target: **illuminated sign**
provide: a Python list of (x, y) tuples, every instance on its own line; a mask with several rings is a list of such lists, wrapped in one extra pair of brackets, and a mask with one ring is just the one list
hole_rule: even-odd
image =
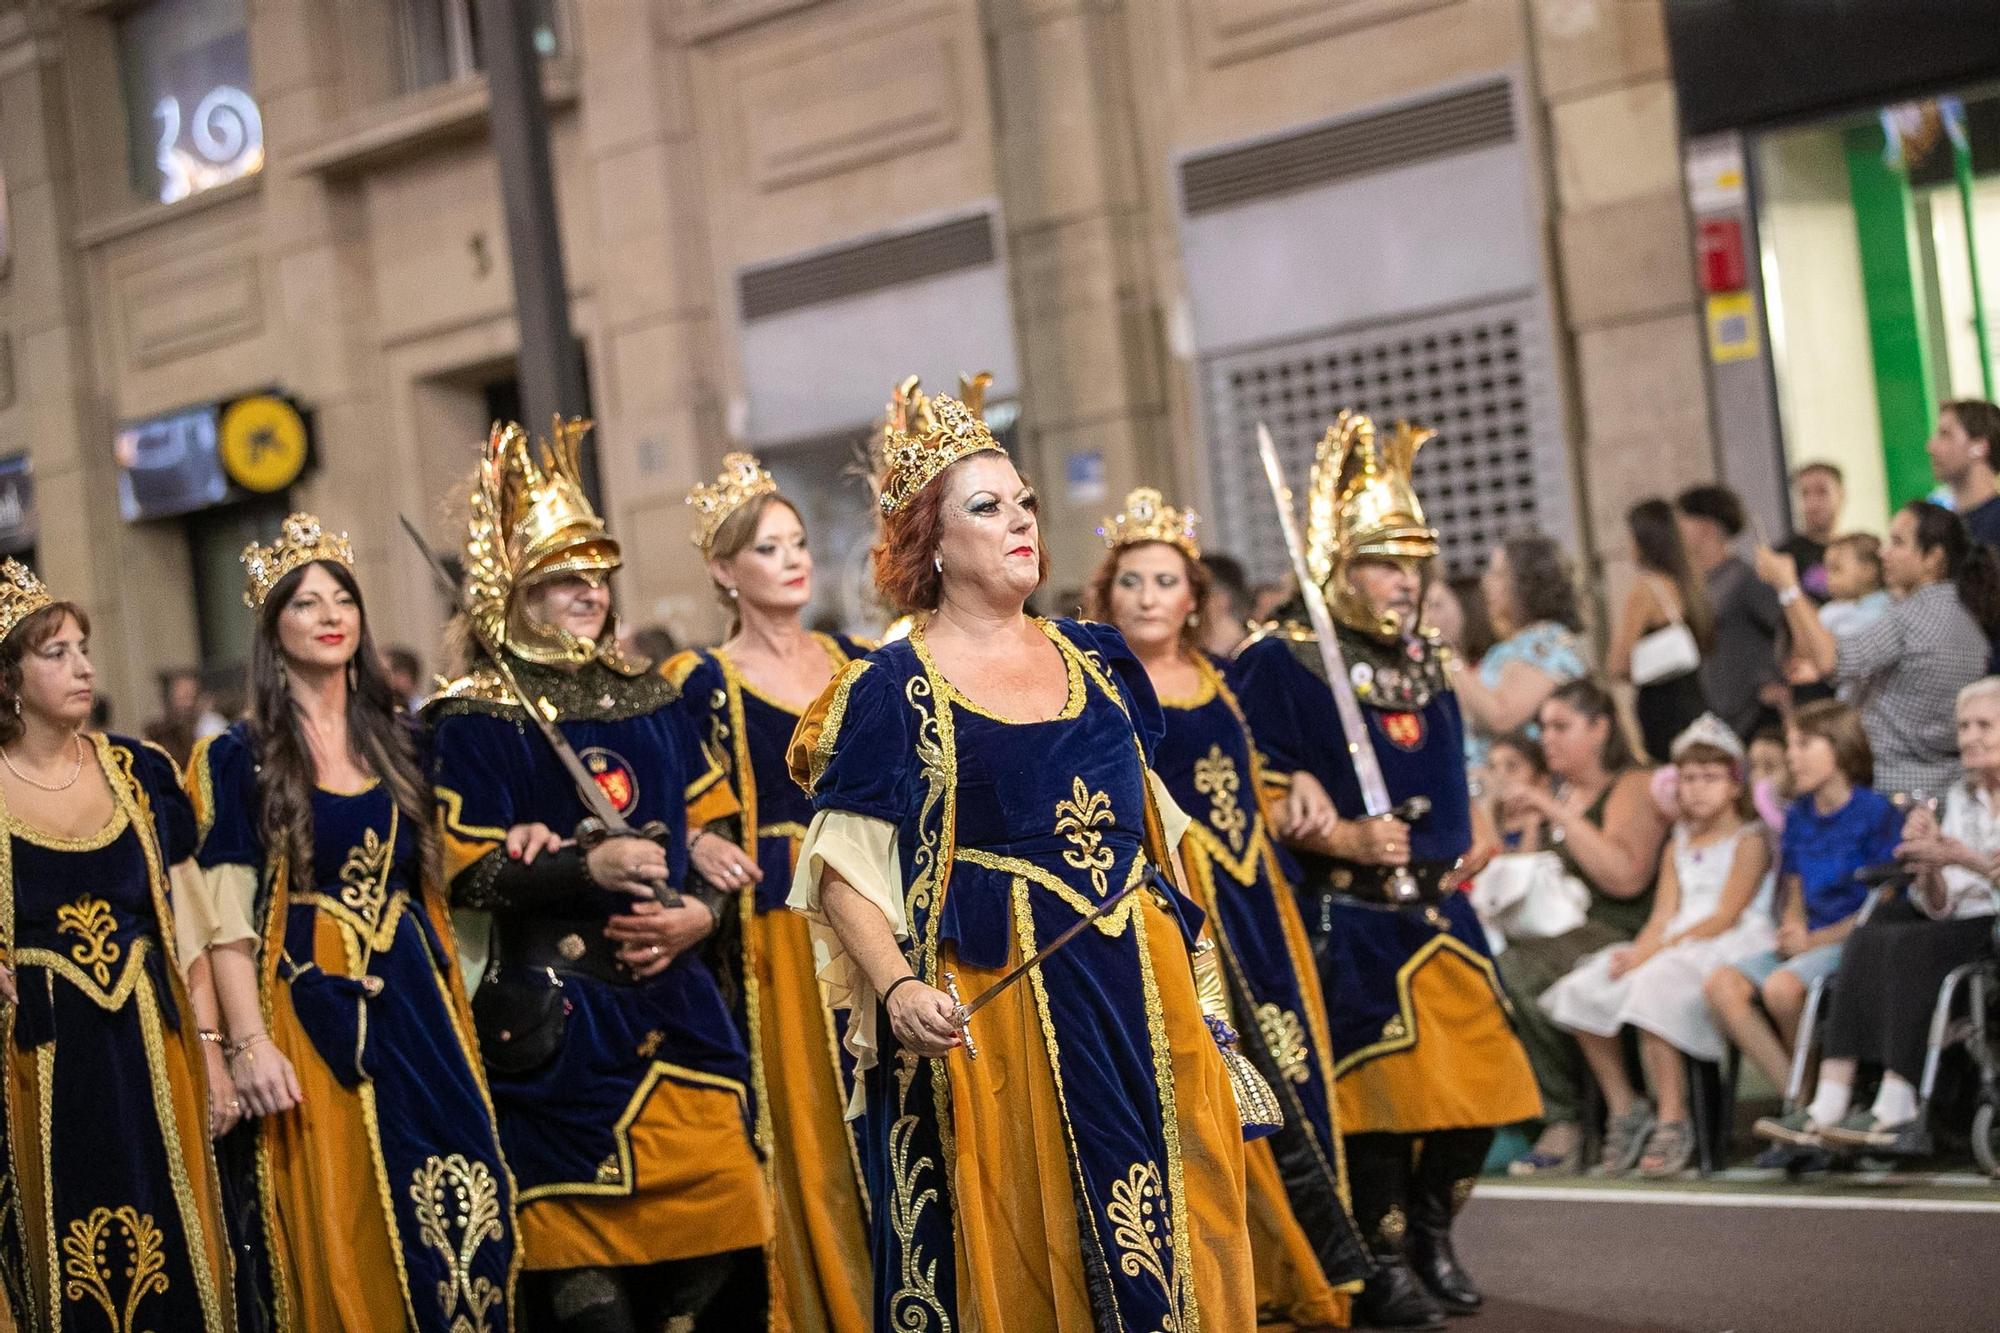
[(115, 438), (121, 514), (127, 522), (189, 513), (260, 493), (278, 492), (298, 479), (310, 458), (310, 431), (297, 406), (277, 394), (259, 394), (225, 402), (195, 406), (123, 424)]

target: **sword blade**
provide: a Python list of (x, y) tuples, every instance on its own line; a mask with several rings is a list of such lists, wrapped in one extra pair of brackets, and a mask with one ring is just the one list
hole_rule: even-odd
[(1323, 591), (1312, 579), (1296, 519), (1293, 494), (1285, 479), (1268, 426), (1260, 421), (1257, 428), (1259, 454), (1277, 509), (1282, 534), (1314, 635), (1367, 814), (1371, 818), (1391, 813), (1394, 807), (1339, 644)]
[(1107, 914), (1145, 882), (1140, 880), (1117, 891), (1061, 932), (1056, 938), (1010, 970), (997, 982), (964, 1008), (959, 1023), (961, 1029), (965, 1028), (974, 1014), (1062, 950), (1077, 936)]

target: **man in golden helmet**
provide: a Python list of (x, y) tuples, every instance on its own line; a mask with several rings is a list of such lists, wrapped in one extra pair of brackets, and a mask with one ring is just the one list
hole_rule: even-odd
[[(676, 683), (618, 655), (608, 579), (620, 555), (580, 486), (578, 447), (587, 422), (557, 422), (550, 442), (535, 448), (517, 426), (496, 427), (478, 464), (465, 547), (467, 611), (479, 646), (471, 671), (427, 705), (443, 869), (464, 940), (485, 957), (469, 968), (474, 1020), (507, 1161), (519, 1188), (525, 1299), (536, 1325), (556, 1331), (696, 1326), (763, 1328), (767, 1321), (766, 1249), (773, 1235), (772, 1207), (757, 1146), (751, 1061), (703, 945), (720, 923), (722, 878), (737, 853), (704, 828), (740, 807)], [(556, 742), (528, 723), (530, 706), (556, 729)], [(624, 828), (595, 839), (608, 823), (606, 808)]]
[[(1322, 973), (1354, 1215), (1376, 1265), (1357, 1303), (1358, 1322), (1381, 1328), (1442, 1328), (1447, 1313), (1470, 1313), (1482, 1300), (1451, 1245), (1451, 1220), (1470, 1191), (1497, 1126), (1537, 1116), (1540, 1102), (1477, 918), (1457, 886), (1472, 842), (1471, 805), (1463, 756), (1463, 723), (1446, 674), (1446, 651), (1417, 623), (1426, 575), (1439, 547), (1411, 483), (1412, 460), (1433, 433), (1401, 423), (1383, 440), (1368, 417), (1343, 412), (1320, 444), (1307, 495), (1306, 574), (1328, 604), (1340, 652), (1324, 654), (1297, 599), (1239, 649), (1230, 676), (1258, 747), (1281, 835), (1298, 857), (1309, 934)], [(1389, 805), (1413, 817), (1371, 816), (1349, 741), (1372, 748)], [(1353, 691), (1365, 736), (1345, 735), (1332, 691), (1336, 682)], [(1428, 809), (1416, 815), (1408, 803), (1421, 796)], [(1346, 680), (1328, 681), (1336, 663)]]

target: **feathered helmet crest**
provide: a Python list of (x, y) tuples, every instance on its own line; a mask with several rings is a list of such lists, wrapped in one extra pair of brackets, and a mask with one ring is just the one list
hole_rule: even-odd
[(1335, 617), (1370, 634), (1393, 635), (1408, 629), (1397, 617), (1378, 617), (1354, 588), (1347, 574), (1355, 562), (1371, 558), (1406, 563), (1418, 572), (1439, 553), (1438, 533), (1427, 524), (1411, 479), (1415, 454), (1436, 432), (1399, 421), (1387, 439), (1378, 439), (1374, 422), (1365, 415), (1343, 410), (1318, 445), (1307, 497), (1306, 553), (1309, 576), (1322, 588)]

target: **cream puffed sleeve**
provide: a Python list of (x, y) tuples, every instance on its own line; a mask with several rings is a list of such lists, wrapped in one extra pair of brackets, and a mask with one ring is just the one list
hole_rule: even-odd
[[(882, 819), (843, 810), (825, 810), (814, 816), (801, 847), (788, 905), (808, 920), (816, 973), (829, 1007), (850, 1010), (844, 1045), (856, 1061), (856, 1073), (874, 1066), (879, 1052), (876, 1034), (878, 998), (864, 970), (851, 958), (821, 907), (821, 888), (826, 871), (833, 871), (882, 914), (898, 942), (908, 940), (908, 929), (896, 826)], [(861, 1084), (857, 1079), (847, 1113), (849, 1119), (861, 1114)]]
[(188, 769), (188, 791), (196, 816), (199, 838), (193, 862), (199, 873), (176, 878), (176, 925), (184, 963), (200, 950), (259, 939), (254, 912), (264, 854), (257, 824), (259, 807), (254, 757), (240, 726), (200, 742)]

